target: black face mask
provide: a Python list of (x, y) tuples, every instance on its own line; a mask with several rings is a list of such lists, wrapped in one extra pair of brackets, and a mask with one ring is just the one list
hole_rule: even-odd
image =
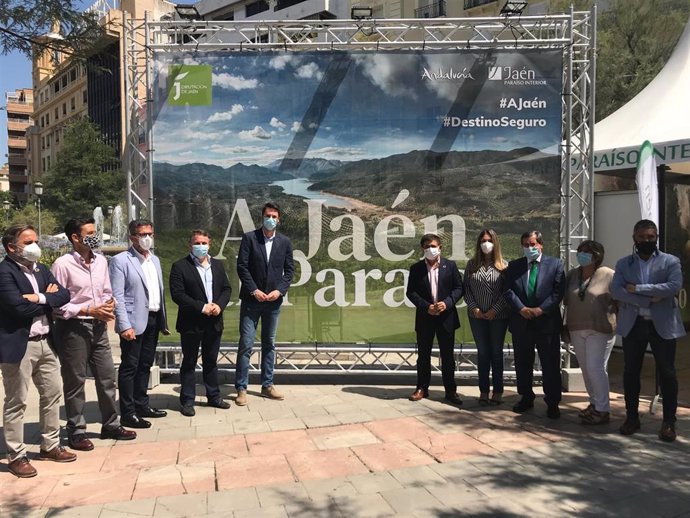
[(643, 255), (650, 255), (654, 253), (657, 249), (657, 245), (656, 241), (644, 241), (646, 242), (635, 243), (635, 249), (638, 254)]

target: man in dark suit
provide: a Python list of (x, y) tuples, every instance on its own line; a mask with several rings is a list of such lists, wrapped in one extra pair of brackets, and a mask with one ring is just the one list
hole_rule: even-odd
[(180, 394), (181, 414), (190, 417), (195, 415), (194, 404), (196, 395), (195, 386), (195, 371), (200, 345), (202, 353), (203, 379), (209, 406), (222, 409), (230, 409), (230, 404), (222, 399), (219, 388), (217, 362), (223, 328), (223, 312), (230, 300), (231, 290), (229, 280), (221, 262), (210, 257), (208, 253), (211, 241), (208, 232), (199, 229), (193, 231), (190, 240), (190, 254), (174, 263), (171, 269), (169, 286), (173, 301), (179, 306), (176, 327), (181, 336), (181, 344), (183, 356), (180, 371), (181, 390)]
[(58, 362), (53, 349), (52, 310), (69, 302), (70, 294), (64, 287), (60, 286), (47, 267), (39, 262), (41, 253), (36, 232), (31, 225), (14, 225), (7, 229), (1, 241), (8, 256), (0, 264), (0, 367), (5, 395), (3, 410), (3, 424), (9, 471), (19, 478), (35, 477), (37, 472), (27, 459), (27, 448), (24, 442), (24, 419), (29, 383), (32, 379), (39, 393), (39, 408), (41, 440), (39, 459), (60, 462), (70, 462), (76, 460), (76, 456), (60, 445), (60, 431), (59, 412), (61, 385)]
[(264, 206), (262, 212), (263, 223), (261, 228), (245, 234), (242, 239), (237, 261), (237, 272), (241, 283), (240, 335), (236, 367), (236, 379), (235, 384), (237, 391), (236, 404), (242, 406), (247, 404), (246, 394), (249, 376), (248, 371), (254, 341), (259, 320), (262, 324), (261, 337), (262, 352), (261, 357), (261, 393), (265, 398), (281, 400), (285, 397), (273, 386), (273, 371), (275, 359), (275, 338), (282, 301), (290, 286), (294, 273), (294, 267), (292, 245), (289, 238), (276, 232), (281, 216), (280, 209), (277, 204), (268, 202)]
[(442, 376), (445, 392), (445, 401), (461, 406), (462, 402), (458, 395), (455, 380), (454, 340), (456, 329), (461, 327), (456, 306), (463, 294), (462, 276), (454, 262), (441, 257), (441, 240), (436, 234), (425, 234), (420, 241), (424, 259), (412, 265), (409, 272), (406, 296), (416, 307), (415, 327), (418, 353), (417, 366), (417, 388), (409, 398), (413, 402), (429, 396), (428, 390), (431, 379), (431, 355), (434, 336), (436, 336), (441, 356)]
[(560, 304), (564, 296), (565, 282), (563, 264), (560, 259), (543, 254), (543, 237), (538, 230), (523, 233), (521, 240), (524, 257), (510, 262), (506, 270), (506, 297), (511, 307), (509, 326), (513, 339), (518, 392), (522, 397), (512, 410), (517, 413), (523, 413), (534, 406), (533, 371), (536, 347), (542, 367), (543, 389), (547, 406), (547, 417), (554, 419), (560, 418), (559, 404), (561, 397), (560, 352), (560, 334), (562, 323)]

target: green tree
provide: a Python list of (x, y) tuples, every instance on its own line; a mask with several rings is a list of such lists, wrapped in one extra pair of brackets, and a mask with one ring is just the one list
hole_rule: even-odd
[[(625, 104), (643, 89), (660, 71), (668, 60), (679, 39), (681, 33), (690, 13), (690, 0), (613, 0), (609, 5), (598, 9), (596, 104), (596, 119), (601, 120)], [(594, 2), (590, 0), (553, 0), (550, 5), (550, 12), (568, 12), (570, 4), (574, 3), (575, 10), (589, 10)]]
[[(37, 46), (58, 50), (76, 57), (85, 58), (92, 50), (94, 43), (100, 40), (105, 31), (94, 14), (80, 12), (78, 3), (74, 0), (0, 0), (0, 54), (5, 54), (17, 50), (31, 56), (33, 47)], [(55, 23), (59, 23), (61, 38), (45, 39), (40, 37), (51, 32)]]
[[(9, 218), (9, 226), (17, 224), (29, 224), (33, 226), (38, 230), (38, 210), (36, 205), (32, 203), (26, 203), (21, 209), (12, 211)], [(55, 213), (49, 210), (41, 209), (41, 236), (56, 234), (55, 233), (61, 230)]]
[(115, 151), (104, 142), (97, 126), (84, 117), (74, 121), (65, 128), (62, 149), (58, 152), (56, 161), (44, 177), (44, 193), (42, 199), (46, 208), (54, 211), (61, 222), (73, 217), (90, 215), (96, 206), (106, 207), (120, 203), (124, 196), (124, 178), (121, 170), (109, 170), (105, 169), (115, 161)]

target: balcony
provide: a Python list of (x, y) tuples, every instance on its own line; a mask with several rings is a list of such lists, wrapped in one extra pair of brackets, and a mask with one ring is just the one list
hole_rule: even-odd
[(8, 118), (7, 127), (8, 131), (25, 131), (31, 125), (31, 121), (27, 119), (13, 118)]
[(474, 8), (479, 7), (493, 3), (497, 3), (498, 0), (465, 0), (464, 5), (464, 9), (470, 9)]
[(415, 9), (415, 18), (431, 18), (442, 17), (447, 15), (446, 4), (446, 0), (438, 0), (427, 5), (419, 8)]
[(33, 101), (24, 101), (20, 102), (8, 100), (6, 107), (6, 110), (10, 117), (12, 113), (26, 115), (31, 115), (33, 111)]
[(21, 149), (26, 149), (27, 145), (27, 143), (26, 138), (14, 138), (10, 137), (7, 142), (8, 148)]
[(24, 154), (12, 153), (8, 153), (7, 158), (9, 166), (19, 166), (26, 167), (27, 164), (27, 160)]

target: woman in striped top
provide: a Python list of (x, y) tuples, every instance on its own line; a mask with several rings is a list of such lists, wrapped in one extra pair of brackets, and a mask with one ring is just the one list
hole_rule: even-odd
[[(478, 353), (478, 365), (480, 396), (479, 404), (483, 406), (491, 404), (497, 405), (501, 403), (503, 391), (503, 346), (508, 325), (509, 309), (503, 295), (503, 272), (507, 265), (502, 256), (499, 238), (494, 229), (485, 229), (479, 233), (473, 258), (467, 263), (465, 273), (465, 299), (468, 309), (469, 320)], [(489, 400), (490, 381), (489, 376), (490, 369), (492, 373), (493, 393)]]

